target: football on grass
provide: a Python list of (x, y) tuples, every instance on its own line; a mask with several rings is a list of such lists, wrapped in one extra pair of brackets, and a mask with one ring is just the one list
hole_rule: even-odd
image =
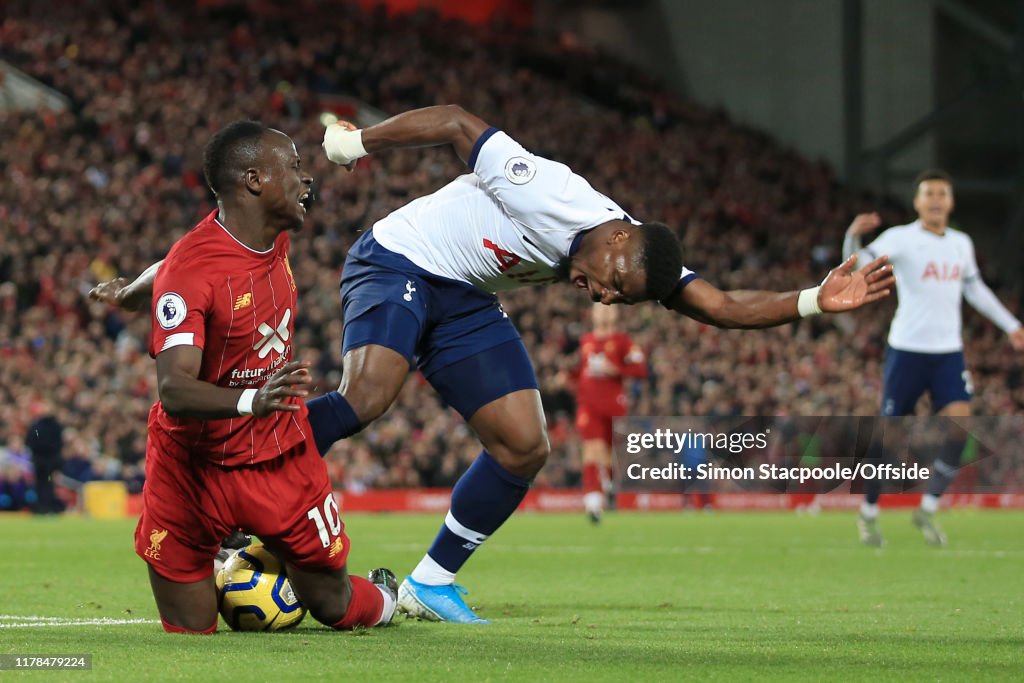
[(226, 561), (216, 577), (219, 611), (231, 629), (241, 631), (276, 631), (291, 628), (299, 624), (307, 612), (299, 601), (287, 577), (283, 565), (261, 544), (253, 544), (232, 554)]

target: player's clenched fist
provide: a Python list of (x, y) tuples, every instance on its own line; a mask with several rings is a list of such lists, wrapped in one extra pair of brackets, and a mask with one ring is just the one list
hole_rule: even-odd
[(116, 306), (125, 310), (136, 311), (145, 306), (147, 302), (143, 296), (132, 296), (129, 287), (130, 281), (122, 276), (101, 283), (92, 288), (88, 295), (90, 299), (110, 305)]
[(253, 398), (252, 407), (252, 414), (257, 417), (264, 417), (275, 411), (297, 412), (301, 409), (302, 403), (288, 402), (288, 398), (303, 398), (309, 394), (307, 388), (312, 382), (312, 377), (308, 369), (309, 361), (292, 361), (282, 366), (257, 392)]
[(874, 231), (881, 225), (881, 216), (876, 212), (868, 213), (858, 214), (851, 223), (848, 229), (848, 233), (854, 236), (862, 236)]

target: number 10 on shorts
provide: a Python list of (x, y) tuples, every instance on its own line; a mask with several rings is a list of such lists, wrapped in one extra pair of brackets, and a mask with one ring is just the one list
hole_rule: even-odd
[(322, 504), (322, 509), (313, 506), (307, 513), (307, 517), (315, 523), (323, 547), (327, 548), (331, 543), (332, 537), (337, 537), (341, 530), (340, 512), (333, 493), (329, 493)]

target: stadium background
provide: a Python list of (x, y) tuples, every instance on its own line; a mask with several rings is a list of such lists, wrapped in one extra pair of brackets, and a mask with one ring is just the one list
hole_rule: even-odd
[[(837, 260), (844, 228), (858, 211), (880, 209), (886, 225), (907, 222), (910, 177), (923, 166), (942, 165), (958, 179), (956, 219), (977, 241), (979, 260), (989, 284), (1017, 315), (1021, 314), (1021, 205), (1015, 203), (1024, 173), (1020, 41), (1011, 30), (1024, 20), (1018, 3), (909, 0), (730, 2), (8, 2), (0, 25), (0, 58), (58, 94), (31, 89), (37, 100), (20, 107), (16, 73), (5, 69), (0, 108), (0, 507), (21, 507), (32, 483), (24, 438), (32, 419), (51, 409), (64, 426), (63, 480), (122, 479), (140, 490), (147, 412), (155, 397), (155, 367), (145, 351), (148, 320), (86, 302), (89, 287), (118, 273), (134, 277), (214, 206), (200, 175), (202, 146), (215, 129), (236, 118), (259, 118), (291, 135), (315, 178), (319, 199), (301, 234), (294, 236), (292, 266), (301, 293), (294, 348), (312, 360), (323, 390), (337, 386), (341, 325), (337, 283), (346, 250), (360, 231), (391, 210), (446, 183), (464, 170), (449, 149), (383, 154), (362, 161), (357, 173), (347, 174), (324, 160), (319, 146), (324, 110), (370, 122), (372, 117), (436, 103), (457, 103), (516, 136), (528, 149), (566, 162), (633, 214), (677, 228), (685, 249), (685, 263), (721, 288), (793, 289), (818, 281)], [(821, 317), (763, 332), (721, 332), (646, 305), (622, 310), (622, 325), (648, 351), (649, 381), (634, 387), (632, 415), (866, 415), (877, 413), (880, 361), (893, 302), (852, 315)], [(479, 444), (417, 375), (411, 375), (398, 403), (363, 435), (337, 444), (327, 458), (339, 490), (450, 486), (479, 451)], [(538, 488), (575, 486), (580, 468), (568, 378), (579, 338), (587, 330), (587, 300), (562, 286), (513, 292), (501, 297), (537, 367), (552, 437), (553, 458), (538, 477)], [(972, 312), (965, 316), (968, 366), (973, 370), (978, 415), (1020, 414), (1024, 409), (1021, 363), (996, 328)], [(38, 107), (40, 91), (60, 106)]]

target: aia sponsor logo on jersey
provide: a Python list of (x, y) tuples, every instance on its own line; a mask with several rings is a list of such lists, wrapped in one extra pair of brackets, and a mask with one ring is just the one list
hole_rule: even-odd
[(955, 281), (961, 279), (961, 269), (959, 264), (952, 264), (944, 262), (940, 264), (933, 261), (929, 261), (926, 266), (922, 277), (922, 281), (927, 281), (930, 279), (937, 281)]

